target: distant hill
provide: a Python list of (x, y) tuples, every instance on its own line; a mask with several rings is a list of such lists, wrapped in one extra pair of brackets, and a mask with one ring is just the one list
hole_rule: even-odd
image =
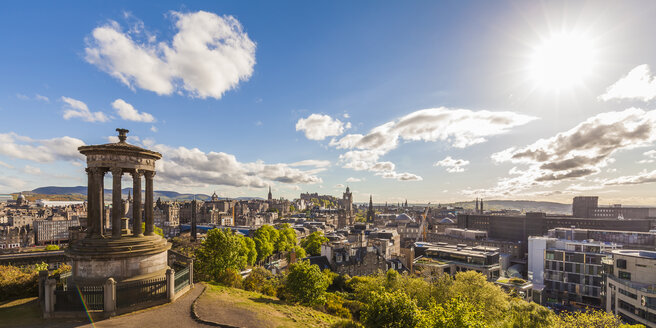
[[(554, 202), (542, 201), (516, 200), (484, 200), (484, 210), (499, 210), (503, 209), (510, 210), (516, 210), (522, 212), (542, 212), (550, 214), (558, 214), (571, 215), (572, 211), (572, 205)], [(468, 202), (458, 202), (447, 205), (455, 206), (459, 206), (464, 208), (475, 209), (475, 201), (470, 201)]]
[[(40, 187), (28, 192), (24, 192), (24, 194), (36, 194), (43, 198), (62, 198), (61, 195), (76, 195), (75, 199), (84, 199), (87, 197), (79, 197), (87, 195), (87, 186), (64, 187), (48, 186), (46, 187)], [(154, 199), (160, 198), (165, 201), (168, 200), (178, 200), (182, 201), (194, 199), (194, 196), (198, 200), (209, 200), (212, 196), (204, 194), (183, 194), (173, 191), (162, 191), (154, 190)], [(105, 199), (111, 199), (112, 189), (105, 189)], [(240, 200), (263, 199), (259, 197), (239, 197), (233, 199)], [(122, 194), (125, 195), (132, 192), (132, 188), (122, 188)], [(50, 195), (58, 195), (53, 197), (47, 197)]]

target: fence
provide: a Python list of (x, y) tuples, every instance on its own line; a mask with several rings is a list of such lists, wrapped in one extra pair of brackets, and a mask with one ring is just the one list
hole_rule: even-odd
[(102, 311), (103, 316), (111, 316), (136, 310), (154, 305), (173, 301), (193, 286), (193, 258), (187, 257), (180, 254), (173, 254), (174, 257), (169, 266), (176, 268), (167, 270), (166, 275), (143, 280), (116, 283), (113, 278), (108, 278), (102, 285), (84, 285), (76, 286), (68, 278), (72, 275), (68, 273), (49, 277), (47, 271), (39, 272), (39, 298), (43, 312), (45, 318), (62, 316), (67, 317), (73, 314), (82, 316), (89, 311)]
[(103, 286), (85, 286), (63, 285), (57, 287), (54, 291), (55, 302), (54, 305), (54, 311), (85, 311), (98, 310), (102, 311), (104, 308), (104, 290)]
[(140, 304), (160, 300), (166, 300), (167, 296), (167, 277), (162, 277), (141, 281), (121, 283), (116, 285), (116, 305), (118, 309), (129, 307)]
[(188, 266), (180, 271), (175, 272), (175, 277), (174, 281), (175, 281), (174, 285), (175, 291), (176, 294), (185, 287), (189, 285), (190, 283), (190, 275), (189, 273), (190, 271)]

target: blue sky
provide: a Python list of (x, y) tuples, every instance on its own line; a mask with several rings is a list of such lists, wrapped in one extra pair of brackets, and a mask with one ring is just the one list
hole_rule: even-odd
[(359, 1), (355, 2), (172, 2), (143, 3), (115, 2), (2, 2), (0, 10), (0, 118), (0, 192), (13, 192), (48, 185), (72, 186), (85, 184), (84, 164), (75, 149), (78, 145), (106, 143), (117, 127), (129, 128), (131, 142), (163, 152), (156, 183), (156, 189), (218, 193), (228, 197), (265, 195), (270, 184), (275, 196), (294, 197), (305, 191), (338, 195), (349, 184), (359, 202), (373, 194), (376, 201), (444, 202), (478, 197), (567, 201), (577, 194), (600, 194), (603, 203), (653, 204), (656, 200), (649, 192), (656, 180), (653, 124), (656, 120), (655, 44), (651, 31), (656, 30), (656, 4), (650, 1), (512, 2)]

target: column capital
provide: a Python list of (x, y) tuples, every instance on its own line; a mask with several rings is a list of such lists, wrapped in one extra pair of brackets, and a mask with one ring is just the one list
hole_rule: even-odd
[(144, 176), (148, 179), (152, 179), (156, 174), (156, 172), (154, 171), (144, 171)]
[(117, 176), (122, 176), (123, 172), (123, 168), (117, 167), (111, 167), (110, 170), (113, 176), (119, 175)]
[(132, 170), (129, 173), (132, 177), (135, 180), (140, 179), (144, 172), (144, 170), (136, 169)]

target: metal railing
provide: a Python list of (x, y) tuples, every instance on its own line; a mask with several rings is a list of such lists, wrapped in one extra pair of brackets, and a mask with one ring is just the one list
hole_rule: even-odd
[(55, 298), (54, 311), (76, 311), (103, 310), (104, 306), (104, 290), (103, 286), (84, 286), (64, 285), (56, 288), (54, 292)]
[(161, 300), (165, 300), (167, 297), (167, 281), (166, 277), (163, 277), (140, 281), (120, 283), (116, 285), (116, 304), (118, 309), (133, 306), (138, 304)]
[(187, 267), (179, 271), (175, 272), (174, 284), (175, 288), (175, 293), (177, 293), (182, 289), (190, 284), (190, 280), (189, 267)]

